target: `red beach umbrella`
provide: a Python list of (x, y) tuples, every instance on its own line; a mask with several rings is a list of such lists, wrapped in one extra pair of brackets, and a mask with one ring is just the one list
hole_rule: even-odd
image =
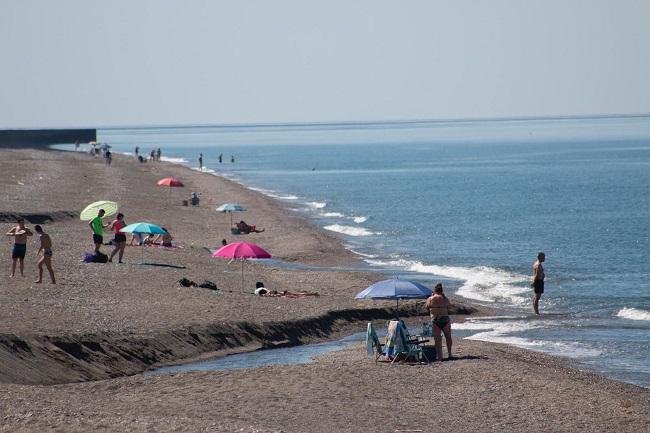
[(158, 185), (172, 187), (184, 187), (184, 184), (179, 180), (175, 178), (171, 177), (167, 177), (162, 179), (157, 182)]
[(242, 292), (244, 289), (244, 261), (251, 258), (258, 259), (267, 259), (271, 258), (271, 255), (261, 247), (255, 244), (243, 242), (236, 242), (224, 246), (218, 250), (212, 253), (212, 257), (232, 259), (241, 259), (242, 265)]

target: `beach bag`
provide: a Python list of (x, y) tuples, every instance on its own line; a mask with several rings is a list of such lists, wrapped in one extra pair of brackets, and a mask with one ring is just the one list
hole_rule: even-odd
[(108, 257), (107, 255), (100, 252), (97, 252), (97, 253), (93, 255), (92, 262), (97, 263), (107, 263), (108, 261)]
[(218, 290), (218, 288), (216, 284), (210, 281), (206, 280), (205, 281), (198, 285), (198, 287), (213, 290)]
[(187, 287), (196, 286), (196, 284), (195, 282), (184, 277), (179, 280), (178, 279), (178, 283), (184, 287)]

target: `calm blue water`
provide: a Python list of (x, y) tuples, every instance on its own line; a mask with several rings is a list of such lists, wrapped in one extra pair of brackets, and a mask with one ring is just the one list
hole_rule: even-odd
[[(650, 118), (607, 119), (322, 125), (299, 125), (125, 129), (99, 130), (99, 140), (110, 143), (118, 151), (131, 152), (137, 144), (145, 153), (160, 146), (165, 156), (195, 167), (200, 151), (208, 169), (275, 197), (328, 230), (340, 233), (349, 248), (361, 254), (370, 268), (447, 283), (448, 291), (481, 304), (499, 307), (505, 316), (455, 325), (473, 338), (504, 343), (574, 357), (587, 366), (614, 378), (650, 386), (650, 188)], [(531, 317), (529, 275), (538, 250), (546, 251), (546, 292), (541, 303), (542, 318)], [(221, 152), (225, 162), (216, 160)]]

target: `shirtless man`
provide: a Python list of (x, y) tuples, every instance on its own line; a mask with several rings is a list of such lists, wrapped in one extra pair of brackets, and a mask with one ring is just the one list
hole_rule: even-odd
[(451, 321), (449, 315), (449, 301), (443, 292), (443, 285), (439, 283), (435, 286), (434, 293), (427, 300), (425, 304), (429, 311), (432, 322), (432, 327), (437, 355), (437, 359), (443, 361), (442, 342), (442, 334), (444, 332), (449, 359), (452, 359), (452, 350)]
[(13, 228), (6, 233), (6, 236), (14, 236), (14, 242), (12, 254), (12, 264), (11, 277), (15, 276), (16, 261), (19, 261), (20, 273), (24, 278), (24, 259), (26, 251), (27, 236), (32, 236), (33, 234), (29, 229), (24, 226), (24, 218), (17, 218), (17, 226)]
[(50, 275), (52, 285), (56, 283), (53, 270), (51, 264), (51, 259), (53, 254), (52, 249), (52, 242), (50, 236), (44, 232), (40, 225), (35, 225), (34, 229), (37, 233), (39, 237), (40, 242), (40, 246), (38, 251), (37, 256), (42, 253), (42, 255), (38, 262), (39, 274), (38, 279), (33, 283), (42, 283), (43, 269), (44, 263), (47, 268)]
[(539, 252), (536, 260), (533, 265), (533, 272), (531, 284), (533, 288), (533, 307), (535, 314), (539, 315), (539, 301), (541, 297), (544, 292), (544, 280), (545, 276), (542, 264), (545, 260), (545, 252)]

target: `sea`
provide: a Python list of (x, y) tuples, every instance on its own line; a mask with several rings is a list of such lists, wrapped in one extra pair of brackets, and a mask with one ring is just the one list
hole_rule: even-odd
[[(452, 326), (459, 337), (500, 343), (572, 358), (578, 366), (618, 380), (650, 388), (650, 117), (601, 117), (592, 118), (285, 124), (117, 128), (99, 129), (97, 141), (111, 145), (113, 151), (133, 155), (136, 145), (143, 154), (160, 147), (163, 159), (198, 169), (198, 158), (201, 153), (205, 172), (226, 177), (280, 201), (284, 206), (340, 236), (348, 248), (358, 254), (365, 268), (403, 278), (417, 279), (432, 285), (442, 281), (448, 293), (498, 311), (494, 317), (479, 317)], [(532, 315), (530, 276), (538, 251), (545, 251), (546, 290), (540, 303), (541, 316)]]

